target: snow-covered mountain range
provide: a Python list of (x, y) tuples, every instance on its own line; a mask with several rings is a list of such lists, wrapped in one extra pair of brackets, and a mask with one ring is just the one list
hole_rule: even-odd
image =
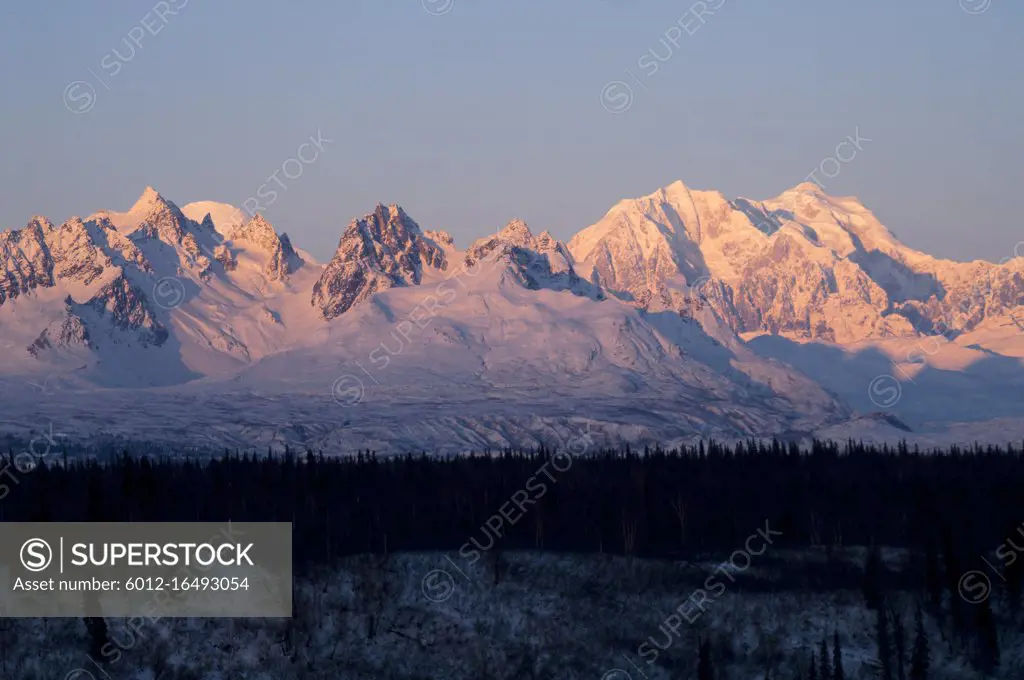
[[(902, 245), (857, 199), (829, 197), (812, 185), (801, 185), (772, 200), (728, 199), (717, 192), (695, 191), (677, 182), (648, 196), (622, 201), (566, 244), (517, 220), (460, 250), (447, 232), (424, 230), (398, 205), (380, 206), (345, 227), (331, 262), (321, 265), (263, 218), (214, 201), (177, 206), (149, 187), (127, 212), (103, 211), (58, 225), (34, 216), (23, 229), (0, 232), (0, 399), (5, 415), (0, 432), (42, 428), (47, 420), (82, 437), (126, 436), (213, 445), (273, 442), (394, 449), (675, 440), (698, 436), (799, 435), (826, 431), (837, 436), (881, 429), (881, 436), (925, 432), (999, 417), (1008, 439), (1024, 410), (1006, 397), (1020, 387), (1024, 293), (1024, 257), (1000, 263), (943, 261)], [(952, 390), (971, 390), (976, 410)]]
[(816, 185), (806, 182), (769, 201), (730, 200), (718, 192), (692, 190), (678, 182), (648, 196), (620, 202), (598, 223), (581, 231), (568, 244), (580, 270), (591, 280), (644, 307), (671, 293), (693, 287), (738, 333), (763, 333), (843, 343), (872, 339), (969, 332), (988, 320), (1004, 318), (1024, 302), (1024, 258), (1013, 258), (1000, 265), (984, 262), (961, 263), (938, 259), (903, 245), (857, 199), (828, 197)]

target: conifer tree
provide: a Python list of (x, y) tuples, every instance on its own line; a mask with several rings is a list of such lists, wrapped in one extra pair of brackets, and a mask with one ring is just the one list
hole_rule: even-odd
[(905, 633), (901, 617), (893, 611), (891, 614), (893, 630), (893, 642), (895, 657), (895, 668), (897, 680), (906, 680), (905, 661), (905, 653), (906, 649), (905, 638)]
[(924, 626), (922, 607), (919, 606), (916, 613), (916, 626), (914, 647), (911, 660), (910, 676), (910, 680), (928, 680), (929, 674), (930, 657), (927, 637)]
[(820, 644), (819, 663), (819, 672), (820, 680), (831, 680), (831, 667), (826, 639), (823, 637)]
[(1020, 607), (1022, 584), (1024, 584), (1024, 561), (1018, 553), (1012, 553), (1012, 560), (1005, 565), (1003, 569), (1003, 578), (1011, 610), (1016, 614)]
[(714, 676), (711, 657), (711, 648), (709, 640), (700, 643), (699, 649), (698, 668), (698, 680), (713, 680)]
[(965, 629), (964, 622), (965, 618), (962, 598), (959, 591), (961, 574), (963, 574), (957, 554), (957, 549), (954, 543), (952, 532), (947, 525), (943, 530), (943, 559), (946, 585), (949, 595), (949, 605), (954, 631), (960, 633)]
[(880, 552), (878, 546), (872, 546), (865, 561), (863, 591), (867, 608), (874, 610), (882, 606), (883, 600), (883, 586), (882, 582), (883, 568)]
[(834, 633), (832, 662), (833, 660), (832, 680), (845, 680), (845, 672), (843, 667), (840, 640), (837, 629)]
[(925, 556), (926, 584), (931, 606), (937, 610), (941, 606), (942, 598), (942, 577), (938, 552), (935, 546), (935, 542), (933, 537), (929, 537), (926, 545)]
[(878, 656), (882, 671), (881, 676), (883, 680), (893, 680), (892, 655), (891, 644), (888, 627), (888, 621), (884, 607), (879, 607), (876, 611), (876, 641), (878, 652)]
[(100, 617), (87, 617), (83, 618), (89, 639), (89, 652), (92, 658), (97, 661), (105, 661), (104, 651), (109, 641), (107, 624), (104, 618)]
[(996, 626), (989, 600), (985, 599), (980, 603), (976, 618), (977, 626), (977, 651), (978, 667), (986, 674), (992, 674), (999, 664), (1000, 656)]

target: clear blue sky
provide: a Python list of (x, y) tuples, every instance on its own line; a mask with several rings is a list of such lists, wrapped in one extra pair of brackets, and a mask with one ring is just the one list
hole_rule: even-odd
[[(564, 239), (599, 218), (618, 199), (648, 193), (677, 179), (734, 196), (767, 198), (799, 183), (854, 130), (873, 140), (826, 185), (830, 193), (858, 195), (905, 243), (942, 256), (1000, 260), (1024, 237), (1022, 214), (1024, 3), (1014, 0), (969, 0), (982, 14), (968, 15), (956, 0), (830, 2), (727, 0), (693, 35), (683, 32), (671, 57), (651, 76), (637, 62), (652, 49), (664, 58), (668, 51), (660, 39), (680, 20), (693, 31), (692, 0), (429, 0), (435, 11), (453, 3), (443, 16), (428, 14), (420, 0), (302, 0), (167, 0), (179, 13), (157, 20), (152, 0), (108, 3), (50, 0), (8, 3), (0, 30), (0, 227), (20, 227), (36, 212), (57, 221), (103, 208), (126, 209), (149, 183), (179, 204), (206, 199), (242, 204), (317, 128), (334, 141), (267, 210), (268, 219), (321, 259), (330, 256), (346, 223), (378, 202), (399, 202), (424, 227), (450, 230), (462, 245), (517, 216)], [(614, 79), (630, 82), (635, 98), (626, 112), (612, 116), (602, 107), (601, 88)], [(63, 97), (67, 84), (87, 80), (96, 90), (95, 106), (83, 115), (67, 110)], [(132, 57), (128, 46), (146, 14), (150, 28)]]

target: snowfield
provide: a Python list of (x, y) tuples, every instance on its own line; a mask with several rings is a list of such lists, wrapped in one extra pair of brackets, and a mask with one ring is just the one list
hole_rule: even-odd
[(150, 188), (125, 212), (104, 211), (57, 226), (40, 217), (21, 230), (0, 233), (0, 433), (23, 437), (50, 427), (83, 442), (122, 438), (209, 448), (291, 445), (337, 451), (459, 451), (544, 445), (565, 447), (584, 435), (598, 445), (680, 443), (702, 438), (849, 436), (934, 443), (1017, 440), (1024, 432), (1024, 401), (1014, 398), (1023, 384), (1024, 258), (998, 264), (941, 261), (901, 245), (855, 198), (833, 198), (806, 184), (768, 201), (733, 200), (677, 182), (651, 195), (618, 203), (603, 219), (564, 244), (518, 220), (461, 250), (446, 233), (423, 229), (398, 206), (381, 206), (345, 227), (332, 260), (321, 265), (258, 215), (253, 219), (230, 205), (206, 201), (179, 208)]

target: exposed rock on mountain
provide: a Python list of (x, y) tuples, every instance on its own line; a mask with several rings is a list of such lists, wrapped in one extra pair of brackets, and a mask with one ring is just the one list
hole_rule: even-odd
[(464, 260), (467, 267), (472, 267), (485, 260), (503, 259), (508, 265), (508, 272), (520, 285), (533, 290), (548, 288), (555, 290), (568, 290), (575, 294), (603, 300), (603, 294), (600, 288), (583, 280), (577, 275), (572, 263), (572, 258), (565, 244), (555, 239), (546, 231), (535, 237), (524, 221), (516, 219), (492, 236), (478, 240), (467, 249)]
[[(63, 319), (42, 330), (37, 338), (27, 347), (27, 351), (35, 358), (42, 358), (44, 351), (55, 347), (65, 348), (77, 346), (91, 347), (89, 332), (85, 323), (75, 312), (76, 304), (69, 296), (64, 303), (64, 314)], [(56, 338), (52, 339), (51, 331), (55, 331)]]
[[(239, 319), (227, 319), (265, 293), (266, 281), (277, 283), (276, 293), (290, 293), (286, 281), (306, 264), (286, 235), (278, 235), (261, 215), (236, 227), (231, 241), (220, 233), (208, 212), (197, 222), (149, 187), (127, 212), (101, 211), (85, 219), (73, 217), (57, 227), (44, 218), (34, 217), (24, 229), (0, 232), (0, 313), (5, 313), (0, 328), (26, 339), (22, 345), (31, 357), (41, 360), (77, 347), (88, 354), (72, 353), (76, 365), (89, 364), (88, 353), (116, 358), (108, 351), (113, 346), (141, 349), (164, 347), (172, 331), (168, 322), (177, 319), (177, 328), (200, 353), (232, 356), (228, 364), (253, 355), (243, 339), (223, 340), (234, 322), (254, 327), (279, 313), (252, 311)], [(269, 334), (242, 333), (246, 340), (272, 346), (283, 329)], [(166, 369), (158, 382), (174, 382), (175, 365), (182, 358), (167, 356)], [(187, 314), (179, 314), (179, 308), (195, 299), (198, 305)], [(203, 366), (213, 366), (212, 358), (196, 359)], [(307, 297), (310, 284), (305, 273), (302, 282)], [(181, 380), (195, 375), (188, 371), (180, 371)], [(233, 310), (227, 315), (221, 309), (224, 305)], [(280, 318), (273, 325), (282, 329)]]
[[(944, 262), (904, 246), (855, 199), (830, 197), (806, 184), (770, 200), (727, 199), (717, 192), (693, 191), (678, 182), (643, 198), (620, 202), (600, 221), (565, 244), (516, 220), (462, 252), (445, 231), (423, 231), (400, 207), (382, 205), (346, 227), (331, 262), (322, 267), (259, 214), (250, 220), (232, 206), (205, 202), (179, 208), (149, 188), (127, 213), (105, 212), (55, 225), (35, 217), (22, 229), (0, 233), (0, 347), (0, 388), (26, 376), (57, 374), (68, 389), (166, 387), (167, 405), (176, 404), (192, 432), (196, 395), (212, 396), (224, 403), (209, 417), (249, 423), (256, 412), (272, 431), (257, 434), (275, 441), (329, 442), (350, 418), (326, 408), (361, 414), (364, 431), (404, 442), (459, 437), (477, 447), (522, 441), (524, 434), (563, 426), (575, 403), (599, 413), (611, 430), (631, 433), (637, 427), (675, 437), (807, 433), (877, 405), (867, 381), (897, 367), (929, 389), (899, 403), (899, 414), (915, 432), (947, 404), (935, 401), (953, 370), (958, 385), (1002, 381), (1013, 394), (1022, 347), (1011, 322), (1024, 300), (1024, 258), (997, 264)], [(1013, 400), (991, 398), (978, 411), (1015, 416)], [(926, 349), (928, 366), (920, 363), (922, 334), (946, 336)], [(241, 389), (246, 416), (223, 417)], [(281, 416), (279, 394), (302, 406)], [(242, 424), (232, 436), (238, 445), (253, 433)], [(566, 433), (551, 431), (553, 441), (566, 441)], [(738, 334), (764, 335), (745, 342)], [(814, 338), (839, 344), (798, 342)]]
[(94, 215), (93, 218), (106, 218), (116, 225), (123, 233), (132, 235), (136, 242), (146, 239), (158, 240), (170, 245), (179, 244), (189, 231), (188, 226), (190, 221), (175, 204), (166, 200), (152, 187), (147, 187), (141, 196), (127, 213), (116, 213), (108, 211), (102, 211)]
[(678, 182), (648, 196), (618, 203), (601, 221), (577, 234), (568, 244), (583, 275), (639, 306), (664, 296), (667, 289), (686, 290), (704, 300), (738, 332), (781, 334), (799, 338), (816, 338), (840, 343), (926, 333), (940, 322), (957, 332), (969, 330), (986, 318), (1005, 313), (1022, 303), (1024, 284), (1020, 260), (1001, 266), (988, 263), (960, 263), (938, 260), (902, 245), (857, 199), (828, 197), (815, 185), (803, 184), (769, 201), (729, 200), (717, 192), (695, 191)]
[(248, 242), (256, 246), (259, 250), (268, 255), (268, 262), (263, 273), (269, 281), (282, 281), (304, 264), (302, 258), (296, 253), (287, 234), (278, 235), (271, 225), (260, 213), (250, 220), (230, 233), (230, 239), (232, 243), (241, 242)]
[(334, 319), (374, 293), (397, 286), (419, 285), (425, 269), (446, 270), (448, 265), (444, 250), (425, 235), (417, 224), (397, 205), (385, 206), (378, 204), (374, 212), (352, 222), (341, 237), (336, 253), (313, 288), (311, 303), (325, 320)]
[(130, 266), (144, 272), (152, 271), (149, 262), (133, 242), (115, 230), (108, 220), (102, 219), (86, 222), (74, 216), (56, 229), (44, 218), (34, 218), (25, 229), (0, 233), (0, 299), (0, 306), (8, 298), (13, 298), (37, 288), (51, 288), (59, 281), (74, 282), (89, 286), (112, 268)]
[(236, 270), (238, 265), (237, 260), (229, 248), (225, 245), (221, 244), (215, 248), (215, 260), (219, 262), (223, 266), (226, 271), (231, 272)]
[(448, 232), (436, 230), (425, 230), (424, 235), (443, 249), (454, 249), (454, 239)]
[(53, 285), (53, 260), (46, 242), (46, 235), (53, 231), (53, 226), (46, 218), (34, 217), (25, 228), (19, 230), (0, 232), (0, 306), (9, 298), (15, 298), (39, 286), (46, 287)]
[(71, 311), (72, 302), (66, 299), (65, 304), (68, 312), (64, 320), (61, 324), (58, 337), (58, 342), (63, 346), (71, 346), (76, 345), (89, 346), (90, 342), (90, 338), (88, 330), (81, 318)]
[(74, 308), (80, 310), (84, 307), (92, 308), (98, 319), (108, 320), (113, 328), (123, 331), (134, 331), (137, 339), (144, 344), (151, 344), (159, 346), (165, 342), (169, 334), (153, 313), (145, 293), (131, 284), (125, 274), (121, 273), (109, 283), (105, 285), (85, 303)]

